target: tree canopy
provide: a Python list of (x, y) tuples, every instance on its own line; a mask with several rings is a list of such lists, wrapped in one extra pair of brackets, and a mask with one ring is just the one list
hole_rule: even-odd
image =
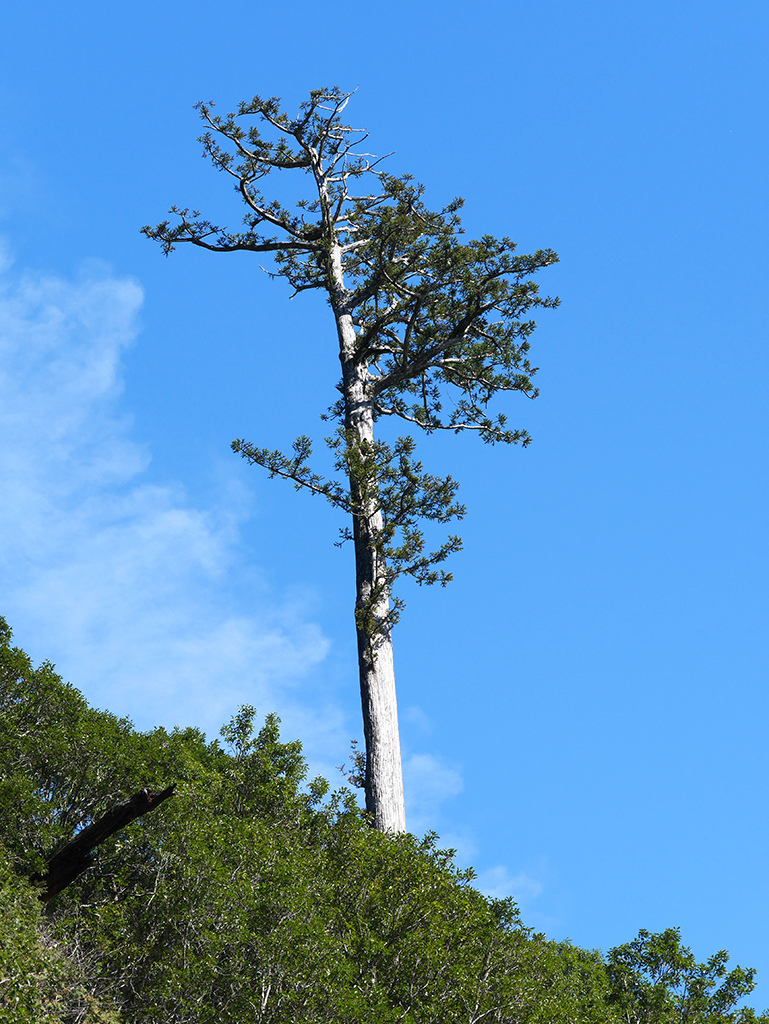
[[(566, 943), (554, 942), (524, 926), (513, 900), (490, 900), (474, 888), (472, 870), (459, 870), (433, 835), (386, 834), (370, 828), (349, 789), (332, 792), (324, 779), (309, 780), (299, 741), (282, 741), (274, 714), (256, 728), (254, 708), (242, 707), (213, 742), (195, 729), (136, 731), (128, 721), (94, 709), (47, 664), (34, 668), (0, 619), (0, 1017), (15, 1024), (269, 1024), (436, 1024), (647, 1024), (742, 1024), (768, 1020), (734, 1004), (753, 989), (754, 971), (726, 970), (726, 952), (698, 965), (675, 931), (640, 937), (604, 956)], [(159, 789), (174, 781), (178, 791), (158, 812), (139, 818), (98, 847), (91, 868), (43, 906), (30, 880), (50, 852), (144, 783)]]

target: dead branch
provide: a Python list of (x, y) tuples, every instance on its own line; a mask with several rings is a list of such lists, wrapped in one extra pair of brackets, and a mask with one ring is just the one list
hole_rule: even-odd
[(45, 872), (31, 875), (32, 884), (42, 884), (40, 899), (45, 902), (69, 885), (93, 863), (93, 850), (111, 836), (128, 825), (137, 818), (154, 809), (174, 794), (175, 783), (162, 791), (155, 793), (146, 788), (133, 795), (130, 799), (114, 807), (100, 818), (84, 828), (71, 840), (48, 858)]

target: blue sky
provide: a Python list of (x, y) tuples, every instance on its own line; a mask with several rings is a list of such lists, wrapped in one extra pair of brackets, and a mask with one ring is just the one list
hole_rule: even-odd
[(411, 827), (435, 830), (478, 870), (486, 891), (518, 897), (526, 920), (555, 937), (606, 949), (647, 929), (677, 925), (701, 958), (721, 948), (760, 971), (755, 1005), (769, 1004), (769, 830), (767, 826), (767, 334), (767, 9), (764, 3), (481, 2), (472, 6), (397, 0), (346, 10), (297, 4), (137, 2), (130, 5), (29, 3), (4, 11), (0, 25), (0, 265), (1, 611), (35, 660), (50, 659), (93, 703), (131, 716), (138, 726), (198, 724), (212, 736), (243, 700), (283, 716), (285, 736), (302, 738), (314, 769), (332, 776), (360, 731), (352, 616), (351, 552), (335, 549), (336, 513), (249, 468), (228, 451), (234, 436), (279, 448), (303, 432), (324, 436), (318, 415), (332, 400), (338, 374), (333, 326), (322, 302), (267, 279), (257, 257), (180, 250), (167, 259), (138, 232), (177, 202), (231, 225), (241, 218), (235, 195), (199, 156), (196, 100), (213, 100), (225, 111), (255, 93), (282, 96), (291, 109), (320, 84), (359, 90), (348, 110), (395, 173), (414, 173), (435, 208), (463, 194), (467, 232), (512, 235), (523, 251), (552, 246), (563, 261), (540, 277), (542, 288), (563, 298), (560, 310), (541, 313), (532, 345), (542, 397), (508, 403), (510, 421), (534, 434), (528, 450), (488, 448), (464, 437), (431, 438), (419, 448), (429, 469), (457, 476), (468, 511), (450, 588), (410, 592), (395, 642)]

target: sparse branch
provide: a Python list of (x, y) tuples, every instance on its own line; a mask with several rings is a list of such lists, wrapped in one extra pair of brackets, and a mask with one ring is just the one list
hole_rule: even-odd
[[(233, 125), (224, 126), (206, 115), (205, 120), (213, 130), (234, 144), (239, 153), (255, 168), (259, 168), (258, 173), (260, 177), (275, 169), (299, 169), (309, 167), (309, 157), (296, 155), (274, 158), (270, 156), (267, 148), (263, 146), (261, 151), (251, 150), (244, 145), (238, 132)], [(215, 165), (220, 169), (236, 175), (229, 167), (232, 158), (216, 144), (208, 133), (199, 138)]]
[(297, 239), (303, 239), (303, 247), (311, 249), (318, 248), (306, 241), (306, 232), (302, 230), (301, 224), (291, 224), (286, 217), (279, 217), (274, 215), (265, 207), (258, 204), (248, 190), (248, 184), (242, 176), (239, 180), (239, 190), (245, 202), (256, 214), (260, 221), (265, 221), (283, 230), (288, 234)]
[(418, 427), (426, 433), (430, 433), (436, 430), (442, 430), (458, 433), (465, 431), (477, 431), (488, 440), (510, 443), (523, 442), (525, 447), (528, 442), (529, 436), (528, 431), (518, 430), (509, 430), (498, 424), (494, 424), (491, 420), (476, 423), (462, 422), (444, 422), (437, 419), (432, 415), (420, 418), (409, 414), (405, 408), (386, 407), (377, 401), (375, 408), (378, 416), (395, 416)]
[[(231, 234), (225, 230), (204, 220), (187, 220), (188, 211), (173, 207), (170, 212), (180, 217), (180, 223), (172, 227), (167, 220), (154, 227), (146, 224), (141, 230), (147, 237), (160, 242), (166, 255), (173, 251), (176, 245), (187, 242), (212, 251), (221, 252), (246, 251), (259, 252), (313, 252), (317, 247), (313, 241), (285, 240), (265, 237), (253, 232), (249, 233)], [(217, 238), (214, 243), (205, 240), (212, 237)], [(193, 218), (198, 215), (193, 211)]]
[(310, 471), (306, 463), (312, 452), (312, 443), (308, 437), (302, 436), (293, 443), (294, 457), (290, 458), (279, 451), (259, 448), (241, 439), (237, 439), (230, 444), (233, 452), (240, 454), (252, 465), (259, 465), (268, 470), (270, 477), (277, 476), (292, 481), (297, 489), (306, 489), (314, 494), (323, 496), (333, 505), (351, 514), (353, 510), (348, 492), (338, 481), (329, 481)]

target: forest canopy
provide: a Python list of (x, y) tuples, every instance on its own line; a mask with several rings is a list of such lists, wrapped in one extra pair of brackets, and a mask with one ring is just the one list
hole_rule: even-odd
[[(0, 1016), (14, 1024), (243, 1024), (253, 1022), (320, 1024), (435, 1024), (596, 1022), (719, 1024), (769, 1020), (737, 1005), (754, 988), (754, 970), (729, 969), (723, 950), (699, 964), (674, 927), (656, 935), (642, 930), (635, 939), (604, 954), (551, 940), (525, 926), (513, 900), (490, 900), (473, 887), (473, 870), (459, 870), (434, 835), (386, 834), (373, 828), (350, 790), (309, 779), (300, 742), (281, 739), (278, 719), (270, 713), (256, 729), (254, 708), (242, 707), (213, 742), (196, 729), (136, 731), (129, 720), (95, 709), (47, 663), (34, 667), (0, 618)], [(174, 782), (177, 790), (157, 811), (139, 818), (97, 847), (88, 870), (43, 906), (35, 883), (49, 855), (119, 802), (143, 788), (159, 792)]]

